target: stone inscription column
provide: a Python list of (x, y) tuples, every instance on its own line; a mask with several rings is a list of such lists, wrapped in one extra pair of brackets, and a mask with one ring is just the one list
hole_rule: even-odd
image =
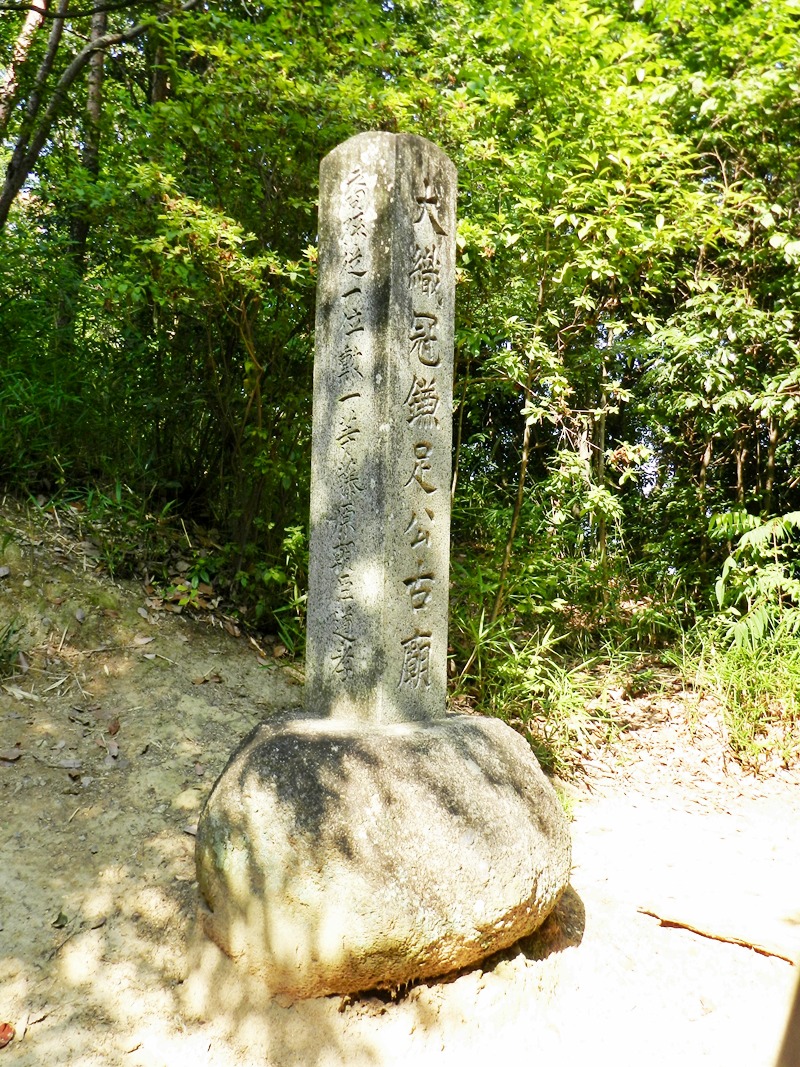
[(451, 456), (456, 175), (448, 156), (422, 137), (375, 132), (353, 137), (324, 158), (320, 170), (319, 258), (314, 385), (310, 557), (307, 653), (307, 707), (317, 715), (379, 723), (426, 720), (444, 715), (446, 682)]

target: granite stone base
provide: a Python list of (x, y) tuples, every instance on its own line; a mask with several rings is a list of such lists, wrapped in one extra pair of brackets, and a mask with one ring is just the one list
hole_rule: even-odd
[(351, 724), (307, 717), (295, 710), (260, 725), (240, 744), (217, 782), (201, 816), (195, 843), (202, 930), (249, 976), (256, 976), (272, 994), (301, 998), (399, 986), (412, 980), (442, 975), (479, 961), (536, 929), (554, 907), (569, 878), (571, 851), (567, 822), (556, 796), (523, 738), (499, 720), (454, 714), (425, 724), (383, 726)]

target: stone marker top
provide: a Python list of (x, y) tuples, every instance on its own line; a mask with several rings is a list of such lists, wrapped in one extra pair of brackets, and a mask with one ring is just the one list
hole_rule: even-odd
[(372, 723), (430, 720), (444, 715), (446, 690), (452, 402), (456, 172), (448, 157), (432, 143), (415, 135), (375, 132), (356, 135), (326, 156), (320, 170), (319, 256), (313, 418), (310, 557), (307, 654), (307, 708), (317, 716)]

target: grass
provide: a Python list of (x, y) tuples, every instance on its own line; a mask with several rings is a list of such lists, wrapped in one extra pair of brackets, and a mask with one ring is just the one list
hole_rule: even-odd
[(721, 646), (707, 639), (700, 642), (693, 651), (684, 652), (684, 674), (699, 692), (714, 697), (721, 705), (730, 750), (742, 766), (757, 773), (768, 765), (778, 763), (788, 768), (800, 758), (800, 638), (777, 631), (754, 647), (750, 644)]
[(621, 619), (609, 626), (603, 644), (591, 643), (584, 630), (578, 637), (557, 634), (553, 626), (531, 629), (530, 620), (509, 611), (492, 623), (473, 604), (487, 601), (486, 592), (472, 575), (472, 598), (455, 596), (451, 618), (453, 697), (467, 700), (478, 712), (500, 717), (526, 737), (546, 770), (568, 777), (592, 751), (614, 740), (626, 729), (625, 702), (660, 691), (663, 663), (676, 667), (685, 687), (711, 699), (719, 706), (731, 757), (754, 774), (776, 766), (791, 767), (800, 760), (800, 636), (785, 627), (763, 637), (756, 645), (725, 642), (713, 618), (677, 635), (671, 646), (654, 651), (648, 639)]
[(19, 641), (20, 624), (16, 618), (12, 618), (5, 626), (0, 627), (0, 678), (9, 677), (16, 672), (19, 661), (20, 646)]
[(620, 714), (620, 697), (635, 697), (658, 688), (657, 675), (639, 651), (606, 647), (587, 657), (562, 652), (552, 627), (534, 634), (523, 634), (502, 617), (490, 625), (479, 615), (454, 634), (457, 665), (459, 648), (466, 648), (469, 641), (475, 641), (459, 672), (457, 666), (453, 698), (466, 700), (482, 713), (501, 718), (526, 737), (545, 769), (567, 778), (594, 748), (612, 741), (626, 725)]
[(640, 696), (659, 693), (663, 671), (658, 670), (658, 661), (676, 666), (686, 688), (713, 700), (720, 708), (730, 754), (747, 770), (757, 774), (776, 766), (790, 767), (800, 761), (800, 639), (793, 635), (776, 635), (757, 647), (719, 646), (695, 633), (656, 656), (633, 649), (620, 649), (609, 645), (582, 659), (562, 653), (550, 630), (535, 636), (514, 635), (501, 619), (489, 633), (482, 631), (482, 646), (468, 673), (457, 678), (456, 694), (468, 699), (478, 711), (502, 718), (526, 737), (545, 769), (567, 778), (593, 750), (615, 740), (626, 728), (625, 703)]

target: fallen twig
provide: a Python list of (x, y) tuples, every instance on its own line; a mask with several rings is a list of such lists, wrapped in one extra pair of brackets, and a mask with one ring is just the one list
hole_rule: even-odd
[(709, 930), (687, 921), (675, 918), (668, 918), (646, 907), (641, 907), (637, 909), (640, 913), (658, 919), (662, 927), (684, 929), (704, 937), (724, 943), (728, 943), (751, 949), (762, 955), (782, 959), (795, 966), (795, 960), (792, 955), (782, 950), (777, 950), (747, 939), (720, 933)]
[(43, 690), (43, 693), (47, 693), (55, 689), (64, 684), (68, 680), (69, 674), (59, 679)]

